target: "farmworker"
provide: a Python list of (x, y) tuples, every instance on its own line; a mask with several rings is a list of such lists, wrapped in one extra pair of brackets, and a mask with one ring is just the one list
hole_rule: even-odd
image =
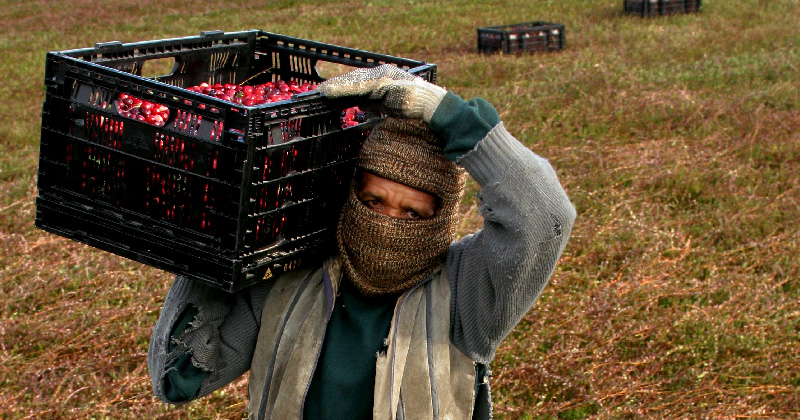
[[(480, 97), (469, 101), (391, 65), (355, 70), (320, 84), (317, 89), (329, 97), (358, 96), (380, 104), (388, 117), (370, 134), (358, 156), (357, 171), (337, 227), (338, 253), (319, 266), (302, 267), (228, 295), (199, 282), (176, 276), (151, 337), (148, 362), (155, 393), (160, 400), (178, 405), (206, 395), (250, 371), (248, 412), (251, 419), (490, 419), (489, 365), (499, 345), (532, 306), (552, 274), (570, 234), (576, 212), (548, 162), (518, 142), (506, 130), (494, 108)], [(481, 187), (480, 210), (485, 222), (481, 230), (454, 242), (459, 208), (467, 170)]]

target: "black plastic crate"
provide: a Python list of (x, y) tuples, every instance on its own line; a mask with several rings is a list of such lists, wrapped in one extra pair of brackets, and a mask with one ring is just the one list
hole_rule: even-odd
[(672, 14), (681, 13), (688, 13), (699, 12), (701, 9), (701, 0), (624, 0), (624, 11), (627, 13), (634, 13), (643, 16), (651, 16)]
[[(39, 228), (173, 273), (187, 275), (227, 291), (237, 290), (334, 249), (336, 223), (361, 143), (382, 116), (370, 113), (365, 122), (344, 129), (339, 119), (343, 109), (358, 105), (345, 100), (331, 100), (314, 91), (297, 94), (290, 100), (253, 106), (239, 105), (185, 89), (203, 83), (253, 84), (279, 80), (316, 84), (324, 79), (318, 70), (320, 63), (341, 71), (390, 63), (435, 83), (436, 65), (255, 30), (239, 32), (208, 32), (199, 36), (124, 44), (118, 42), (99, 44), (92, 48), (47, 53), (35, 225)], [(156, 125), (127, 116), (116, 107), (121, 94), (166, 106), (168, 118)], [(167, 64), (164, 76), (142, 77), (151, 60)]]
[(522, 23), (484, 27), (477, 29), (478, 51), (482, 53), (496, 53), (501, 52), (507, 54), (544, 52), (562, 50), (565, 44), (565, 28), (563, 24), (544, 22), (528, 22)]

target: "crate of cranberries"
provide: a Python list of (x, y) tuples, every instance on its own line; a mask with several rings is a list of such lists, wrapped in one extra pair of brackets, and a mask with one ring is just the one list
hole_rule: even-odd
[(699, 12), (702, 6), (701, 0), (624, 0), (624, 12), (632, 14), (638, 14), (642, 16), (651, 16)]
[(436, 68), (434, 64), (255, 30), (236, 32), (209, 31), (198, 36), (132, 43), (106, 42), (89, 48), (47, 53), (35, 225), (39, 228), (173, 273), (185, 275), (227, 291), (237, 290), (313, 259), (325, 256), (335, 248), (335, 225), (353, 173), (356, 155), (366, 136), (383, 115), (364, 111), (351, 99), (329, 99), (314, 90), (320, 81), (355, 68), (391, 64), (435, 83)]
[(478, 51), (487, 54), (497, 53), (512, 54), (544, 52), (563, 50), (565, 43), (565, 25), (557, 23), (536, 21), (513, 24), (490, 26), (477, 28)]

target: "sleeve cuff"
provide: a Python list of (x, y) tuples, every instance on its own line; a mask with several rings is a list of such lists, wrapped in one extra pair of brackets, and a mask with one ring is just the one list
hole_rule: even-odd
[(430, 128), (442, 137), (445, 143), (444, 148), (444, 153), (447, 158), (457, 161), (464, 155), (473, 149), (500, 121), (499, 116), (494, 107), (482, 98), (474, 98), (469, 101), (465, 101), (457, 95), (448, 91), (430, 120)]
[(176, 360), (165, 373), (164, 378), (164, 394), (169, 401), (176, 403), (187, 402), (196, 399), (203, 381), (211, 374), (193, 366), (191, 362), (191, 354), (187, 353)]

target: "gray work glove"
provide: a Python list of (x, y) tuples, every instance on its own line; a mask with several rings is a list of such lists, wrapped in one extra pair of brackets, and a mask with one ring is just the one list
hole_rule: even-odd
[(392, 116), (421, 119), (425, 122), (429, 122), (447, 91), (442, 88), (389, 64), (386, 64), (371, 68), (360, 68), (339, 76), (333, 77), (318, 85), (316, 90), (331, 98), (336, 98), (348, 96), (365, 96), (373, 100), (380, 101), (385, 111)]

